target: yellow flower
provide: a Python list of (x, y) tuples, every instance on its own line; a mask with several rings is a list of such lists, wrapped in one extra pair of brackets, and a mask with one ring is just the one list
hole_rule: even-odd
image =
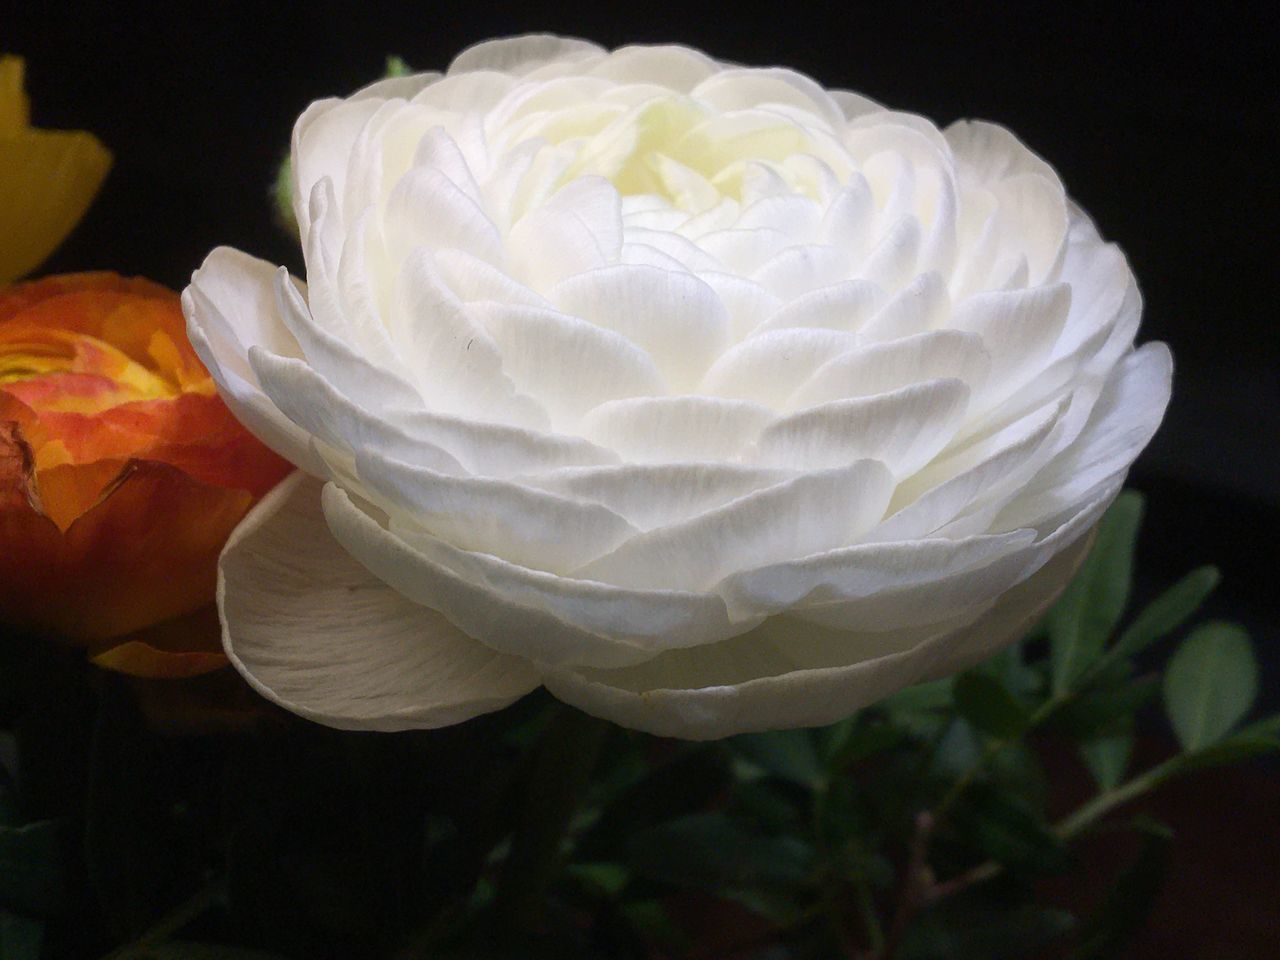
[(10, 282), (34, 270), (52, 253), (83, 216), (111, 166), (112, 155), (92, 134), (81, 131), (50, 131), (30, 127), (29, 102), (23, 87), (24, 61), (18, 57), (4, 56), (0, 58), (0, 284)]

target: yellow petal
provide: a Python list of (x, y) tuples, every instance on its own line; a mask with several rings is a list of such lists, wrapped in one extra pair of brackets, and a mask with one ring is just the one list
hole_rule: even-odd
[(30, 130), (13, 137), (0, 137), (0, 283), (7, 283), (31, 271), (43, 262), (81, 219), (105, 177), (111, 163), (111, 154), (90, 133)]
[(24, 60), (14, 56), (2, 56), (0, 60), (0, 138), (15, 137), (29, 126), (29, 101), (24, 90)]

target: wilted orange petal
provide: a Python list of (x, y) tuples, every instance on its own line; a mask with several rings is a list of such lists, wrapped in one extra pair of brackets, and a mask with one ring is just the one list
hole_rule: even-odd
[[(251, 493), (203, 484), (171, 466), (152, 462), (131, 463), (112, 490), (61, 533), (52, 520), (12, 495), (0, 512), (0, 544), (22, 544), (22, 550), (0, 550), (0, 610), (10, 624), (81, 640), (115, 638), (207, 605), (214, 592), (217, 558), (223, 543), (252, 501)], [(11, 436), (7, 453), (0, 449), (0, 464), (21, 460)]]

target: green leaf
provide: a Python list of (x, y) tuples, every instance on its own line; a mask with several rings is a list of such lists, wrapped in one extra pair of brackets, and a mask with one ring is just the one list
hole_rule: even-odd
[(0, 910), (0, 957), (4, 960), (38, 960), (43, 939), (43, 924), (38, 921)]
[(722, 896), (728, 891), (766, 891), (779, 892), (804, 887), (813, 875), (813, 850), (796, 838), (763, 835), (721, 813), (699, 813), (663, 824), (634, 836), (629, 846), (629, 865), (638, 875), (676, 885), (703, 889)]
[(798, 784), (807, 788), (814, 788), (821, 780), (825, 772), (809, 729), (783, 730), (737, 736), (729, 739), (728, 744), (734, 752), (746, 758), (769, 774)]
[(625, 866), (616, 863), (603, 862), (572, 864), (565, 867), (564, 872), (587, 887), (608, 898), (616, 897), (629, 882), (630, 873)]
[(1280, 737), (1246, 734), (1242, 731), (1216, 743), (1178, 756), (1169, 762), (1171, 769), (1170, 776), (1178, 776), (1211, 767), (1235, 764), (1280, 750)]
[(838, 773), (857, 763), (870, 757), (901, 745), (908, 737), (907, 731), (890, 723), (878, 722), (869, 719), (860, 722), (851, 730), (835, 751), (830, 762), (831, 770)]
[(56, 914), (62, 907), (66, 898), (67, 824), (57, 820), (43, 820), (19, 827), (0, 827), (0, 909), (10, 909), (23, 914), (46, 917)]
[(1204, 566), (1191, 571), (1147, 606), (1120, 636), (1113, 650), (1119, 657), (1132, 657), (1179, 627), (1195, 613), (1220, 582), (1221, 574), (1215, 566)]
[(1030, 716), (1028, 712), (1001, 682), (992, 675), (980, 672), (971, 671), (959, 676), (955, 682), (953, 693), (956, 706), (962, 716), (974, 727), (980, 731), (1000, 739), (1012, 740), (1024, 734), (1030, 723)]
[(1101, 791), (1110, 791), (1120, 784), (1129, 765), (1134, 741), (1133, 733), (1128, 731), (1101, 737), (1084, 743), (1080, 747), (1081, 756)]
[(1258, 670), (1247, 632), (1238, 625), (1214, 621), (1197, 629), (1183, 642), (1171, 660), (1165, 675), (1164, 690), (1166, 710), (1184, 750), (1191, 751), (1218, 741), (1235, 727), (1252, 706), (1258, 691)]
[(1126, 682), (1094, 688), (1079, 696), (1055, 713), (1052, 718), (1052, 727), (1081, 741), (1093, 740), (1121, 732), (1130, 725), (1135, 714), (1159, 695), (1161, 686), (1160, 676), (1152, 674)]
[(985, 785), (979, 784), (970, 787), (964, 805), (957, 811), (957, 821), (964, 839), (975, 844), (989, 858), (1012, 868), (1042, 873), (1057, 873), (1067, 867), (1069, 860), (1065, 843), (1037, 811), (1012, 795)]
[(1124, 955), (1124, 949), (1141, 929), (1154, 906), (1168, 868), (1173, 834), (1167, 827), (1151, 821), (1141, 820), (1135, 824), (1142, 838), (1140, 850), (1132, 863), (1120, 874), (1098, 910), (1082, 926), (1079, 946), (1070, 954), (1070, 960), (1103, 960)]
[(1101, 654), (1108, 638), (1122, 615), (1131, 589), (1133, 553), (1143, 508), (1142, 496), (1131, 490), (1120, 495), (1099, 524), (1096, 541), (1081, 570), (1050, 615), (1050, 639), (1052, 690), (1055, 695), (1066, 693)]

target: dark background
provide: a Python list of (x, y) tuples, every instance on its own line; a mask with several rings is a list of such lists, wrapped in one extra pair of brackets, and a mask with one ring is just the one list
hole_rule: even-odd
[[(420, 69), (442, 69), (460, 48), (490, 36), (544, 29), (585, 36), (605, 44), (679, 40), (731, 61), (793, 65), (828, 86), (848, 87), (943, 124), (968, 115), (1003, 122), (1058, 169), (1071, 194), (1127, 252), (1147, 300), (1141, 339), (1167, 340), (1177, 361), (1174, 395), (1164, 426), (1132, 472), (1130, 483), (1148, 494), (1148, 516), (1139, 550), (1137, 600), (1147, 599), (1196, 564), (1217, 562), (1225, 577), (1207, 612), (1247, 623), (1263, 661), (1263, 707), (1280, 710), (1280, 592), (1274, 583), (1280, 550), (1280, 313), (1276, 309), (1277, 255), (1277, 19), (1263, 4), (1139, 5), (937, 5), (885, 2), (818, 9), (799, 4), (691, 3), (390, 4), (329, 0), (309, 3), (49, 3), (42, 0), (0, 0), (0, 49), (25, 55), (35, 120), (40, 126), (91, 129), (115, 152), (116, 166), (84, 223), (44, 270), (51, 272), (103, 268), (146, 275), (179, 288), (213, 245), (230, 244), (299, 269), (296, 247), (272, 222), (267, 192), (296, 116), (312, 98), (345, 93), (379, 76), (389, 53)], [(1177, 884), (1167, 892), (1140, 956), (1261, 957), (1274, 946), (1277, 767), (1213, 774), (1168, 790), (1155, 812), (1181, 832)]]
[(1278, 252), (1275, 53), (1280, 31), (1266, 5), (1076, 5), (846, 4), (827, 10), (797, 4), (581, 3), (499, 4), (314, 0), (310, 3), (58, 3), (0, 0), (0, 47), (28, 58), (28, 84), (38, 125), (94, 130), (116, 154), (115, 168), (85, 222), (45, 270), (104, 268), (145, 275), (180, 288), (211, 247), (226, 243), (298, 268), (296, 246), (272, 225), (267, 190), (297, 115), (312, 98), (346, 93), (380, 75), (387, 54), (398, 54), (418, 69), (442, 69), (460, 48), (490, 36), (544, 29), (586, 36), (607, 45), (678, 40), (733, 61), (792, 65), (829, 86), (848, 87), (943, 124), (968, 115), (1003, 122), (1055, 165), (1074, 197), (1128, 254), (1147, 300), (1141, 339), (1167, 340), (1177, 361), (1173, 401), (1162, 430), (1133, 470), (1131, 484), (1150, 494), (1139, 564), (1139, 600), (1200, 562), (1218, 562), (1226, 576), (1209, 612), (1246, 621), (1263, 654), (1266, 706), (1280, 708), (1280, 605), (1273, 579), (1280, 554), (1280, 335), (1275, 295)]

